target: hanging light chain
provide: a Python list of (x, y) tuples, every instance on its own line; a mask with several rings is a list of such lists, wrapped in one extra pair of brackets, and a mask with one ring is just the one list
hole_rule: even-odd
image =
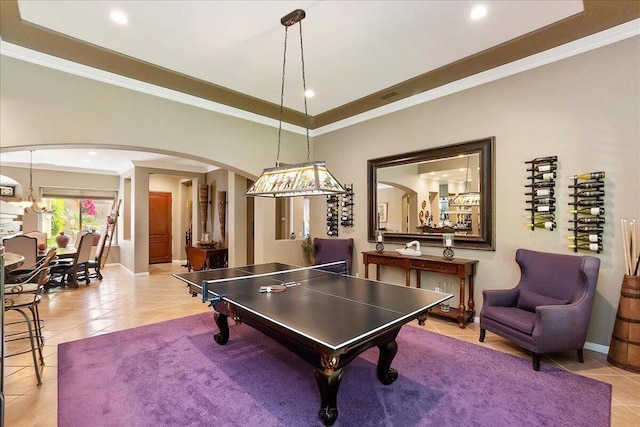
[(280, 114), (278, 134), (277, 154), (276, 159), (276, 167), (280, 166), (279, 158), (280, 156), (280, 151), (282, 128), (283, 112), (284, 96), (286, 65), (287, 40), (288, 32), (288, 26), (285, 26), (284, 47), (283, 61), (282, 70), (281, 93), (280, 102)]
[(40, 214), (48, 212), (45, 206), (40, 207), (37, 202), (33, 195), (33, 179), (32, 174), (33, 176), (32, 169), (33, 171), (32, 162), (33, 149), (30, 152), (30, 166), (29, 173), (30, 177), (29, 190), (29, 195), (27, 200), (32, 203), (30, 207), (25, 209), (25, 213), (31, 210), (35, 213)]
[(305, 70), (304, 53), (303, 44), (302, 25), (302, 21), (299, 21), (300, 46), (301, 54), (302, 77), (303, 85), (303, 90), (304, 108), (306, 124), (305, 125), (306, 134), (307, 152), (307, 161), (310, 161), (310, 153), (309, 130), (309, 118), (307, 106), (307, 102), (306, 91), (307, 91), (306, 84)]

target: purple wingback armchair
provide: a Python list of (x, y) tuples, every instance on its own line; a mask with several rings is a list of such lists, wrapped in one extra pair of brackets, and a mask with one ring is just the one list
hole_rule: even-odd
[(341, 273), (351, 274), (352, 258), (354, 242), (352, 238), (346, 239), (336, 239), (314, 238), (315, 254), (315, 265), (339, 261), (346, 261), (346, 268), (340, 265), (326, 268), (326, 270)]
[(533, 353), (533, 369), (539, 371), (541, 354), (569, 350), (577, 350), (579, 362), (583, 363), (583, 348), (586, 338), (599, 271), (600, 259), (592, 256), (578, 256), (547, 253), (518, 249), (516, 253), (516, 260), (521, 270), (520, 282), (515, 288), (508, 290), (483, 290), (483, 305), (480, 315), (480, 342), (484, 341), (487, 330), (512, 341)]

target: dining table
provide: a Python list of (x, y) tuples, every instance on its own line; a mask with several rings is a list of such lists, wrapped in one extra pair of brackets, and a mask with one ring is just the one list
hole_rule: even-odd
[[(76, 249), (72, 247), (61, 248), (59, 247), (52, 247), (56, 249), (56, 257), (59, 259), (68, 259), (73, 258), (76, 254)], [(38, 252), (38, 258), (43, 258), (51, 247), (46, 249)]]
[(72, 248), (66, 247), (68, 248), (56, 248), (56, 254), (57, 258), (62, 259), (67, 258), (71, 258), (75, 257), (76, 253), (76, 248)]
[(4, 267), (5, 271), (9, 271), (17, 268), (21, 266), (25, 260), (24, 256), (16, 253), (8, 252), (4, 252)]

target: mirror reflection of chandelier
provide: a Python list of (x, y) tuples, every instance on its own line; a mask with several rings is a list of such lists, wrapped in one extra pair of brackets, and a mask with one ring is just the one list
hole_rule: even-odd
[(306, 132), (307, 150), (307, 162), (305, 163), (281, 166), (279, 161), (282, 125), (286, 60), (287, 41), (288, 27), (299, 23), (300, 32), (303, 90), (305, 94), (307, 90), (305, 76), (302, 31), (301, 21), (306, 15), (303, 10), (297, 9), (282, 18), (281, 23), (285, 28), (284, 51), (278, 141), (276, 167), (264, 169), (263, 173), (247, 191), (246, 196), (279, 197), (308, 196), (313, 195), (328, 195), (345, 193), (345, 190), (327, 169), (324, 161), (310, 161), (310, 152), (307, 105), (306, 97), (303, 96), (304, 100), (305, 116), (307, 120)]
[(33, 195), (33, 172), (32, 163), (33, 151), (30, 151), (29, 183), (29, 193), (26, 199), (23, 199), (17, 202), (11, 202), (11, 203), (24, 209), (25, 213), (33, 212), (38, 214), (42, 214), (47, 212), (48, 210), (44, 202), (38, 202)]

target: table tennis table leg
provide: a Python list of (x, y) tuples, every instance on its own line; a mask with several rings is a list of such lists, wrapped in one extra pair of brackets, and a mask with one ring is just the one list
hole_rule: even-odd
[(227, 343), (229, 339), (229, 335), (228, 316), (218, 312), (214, 312), (214, 319), (219, 329), (219, 333), (214, 334), (214, 339), (218, 344), (223, 345)]
[(382, 384), (387, 385), (391, 384), (397, 379), (398, 375), (397, 371), (390, 366), (398, 350), (397, 342), (394, 340), (383, 344), (379, 345), (379, 355), (377, 369), (377, 374), (378, 378)]
[(338, 416), (337, 403), (337, 395), (343, 372), (342, 368), (336, 369), (327, 368), (325, 369), (315, 369), (315, 375), (321, 398), (321, 406), (318, 415), (326, 427), (334, 424)]

